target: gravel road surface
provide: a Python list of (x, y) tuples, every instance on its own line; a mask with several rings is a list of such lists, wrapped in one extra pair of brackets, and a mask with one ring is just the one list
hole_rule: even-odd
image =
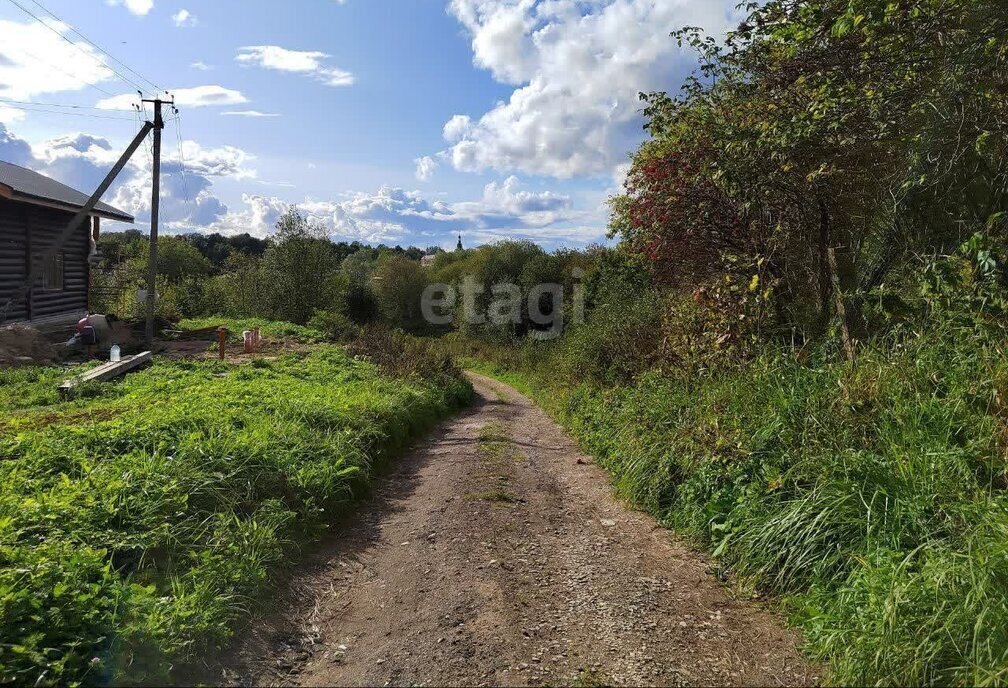
[(444, 423), (377, 482), (373, 495), (362, 503), (305, 560), (277, 596), (275, 615), (255, 621), (209, 680), (230, 683), (284, 685), (803, 685), (817, 682), (820, 671), (801, 656), (798, 635), (765, 607), (736, 599), (710, 572), (710, 563), (655, 522), (613, 497), (608, 476), (583, 454), (564, 431), (526, 398), (498, 381), (471, 374), (477, 395), (473, 407)]

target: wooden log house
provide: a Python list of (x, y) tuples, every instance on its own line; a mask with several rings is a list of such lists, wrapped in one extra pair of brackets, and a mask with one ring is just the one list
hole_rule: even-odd
[(105, 203), (99, 203), (90, 216), (57, 253), (42, 266), (42, 273), (25, 297), (13, 302), (4, 316), (3, 307), (27, 280), (32, 261), (52, 246), (76, 212), (82, 208), (88, 199), (88, 195), (26, 168), (0, 161), (0, 326), (13, 323), (25, 323), (37, 326), (51, 326), (75, 322), (87, 314), (90, 275), (89, 261), (95, 254), (94, 248), (102, 219), (133, 223), (134, 217)]

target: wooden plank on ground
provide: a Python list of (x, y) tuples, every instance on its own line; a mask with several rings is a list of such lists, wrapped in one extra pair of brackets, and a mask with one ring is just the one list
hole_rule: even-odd
[(67, 394), (75, 387), (82, 383), (89, 382), (105, 382), (124, 375), (152, 362), (152, 354), (149, 350), (139, 354), (123, 357), (119, 362), (108, 362), (83, 374), (65, 381), (58, 388), (61, 394)]

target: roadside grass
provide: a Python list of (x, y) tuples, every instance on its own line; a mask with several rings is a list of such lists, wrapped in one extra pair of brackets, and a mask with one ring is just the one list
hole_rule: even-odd
[(932, 323), (926, 331), (901, 334), (866, 345), (855, 368), (826, 352), (799, 363), (791, 350), (769, 352), (755, 361), (697, 377), (671, 371), (643, 373), (629, 384), (605, 386), (557, 376), (581, 355), (571, 343), (526, 344), (518, 349), (456, 339), (442, 342), (471, 367), (509, 383), (531, 396), (566, 427), (612, 476), (616, 491), (713, 552), (743, 588), (780, 599), (804, 633), (810, 653), (830, 664), (831, 680), (839, 684), (1008, 684), (1008, 364), (1001, 339), (976, 330)]
[(577, 688), (596, 688), (608, 685), (594, 670), (590, 669), (582, 669), (579, 673), (573, 685)]
[(498, 453), (502, 446), (512, 443), (505, 428), (501, 423), (493, 422), (485, 425), (480, 429), (479, 436), (479, 440), (481, 447), (493, 453)]
[(176, 668), (223, 644), (303, 544), (311, 541), (366, 488), (374, 471), (442, 417), (468, 401), (472, 388), (461, 378), (391, 377), (335, 347), (321, 346), (312, 351), (236, 366), (216, 361), (162, 362), (115, 383), (99, 385), (70, 401), (60, 401), (54, 389), (66, 372), (51, 368), (0, 370), (0, 569), (0, 682), (37, 685), (165, 683)]
[(525, 457), (511, 439), (504, 424), (499, 422), (490, 422), (479, 429), (477, 452), (479, 463), (478, 469), (473, 473), (473, 477), (480, 481), (486, 489), (480, 492), (466, 495), (465, 499), (469, 501), (480, 501), (499, 504), (514, 504), (520, 500), (507, 491), (513, 477), (513, 463), (523, 461)]
[(504, 425), (500, 423), (492, 422), (481, 428), (479, 436), (479, 448), (481, 456), (487, 460), (502, 460), (519, 461), (524, 460), (525, 456), (510, 437)]

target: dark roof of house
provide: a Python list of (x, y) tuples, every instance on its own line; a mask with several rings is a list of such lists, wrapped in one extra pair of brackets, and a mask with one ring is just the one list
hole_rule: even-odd
[[(0, 196), (5, 196), (17, 201), (47, 205), (51, 205), (73, 211), (80, 210), (90, 197), (83, 193), (36, 172), (10, 163), (0, 161)], [(108, 219), (132, 223), (135, 219), (130, 215), (103, 202), (98, 202), (92, 214)], [(4, 193), (6, 186), (11, 192)]]

